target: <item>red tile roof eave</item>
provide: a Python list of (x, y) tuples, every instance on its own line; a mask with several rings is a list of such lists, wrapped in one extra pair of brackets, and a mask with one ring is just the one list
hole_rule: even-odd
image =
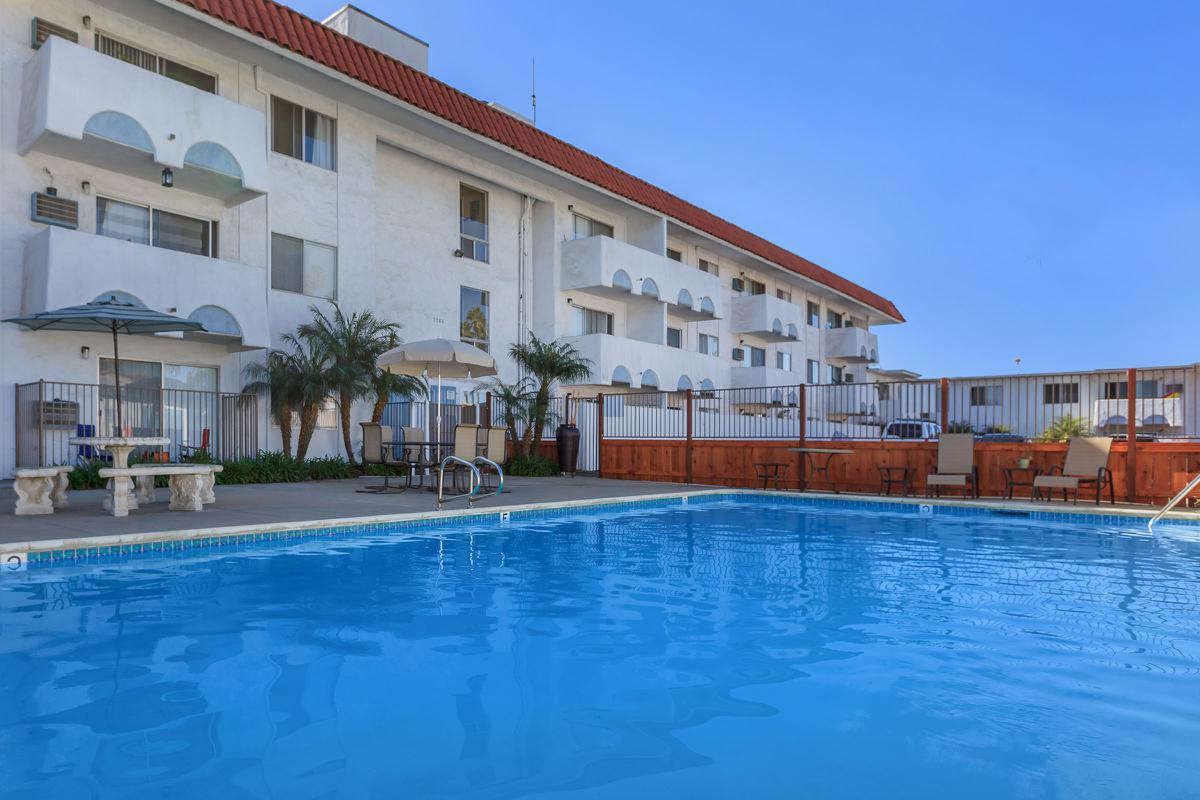
[(905, 319), (891, 301), (709, 212), (628, 173), (560, 139), (497, 110), (455, 88), (344, 35), (273, 0), (175, 0), (198, 11), (350, 77), (399, 100), (619, 196), (646, 207), (776, 265), (824, 285), (901, 323)]

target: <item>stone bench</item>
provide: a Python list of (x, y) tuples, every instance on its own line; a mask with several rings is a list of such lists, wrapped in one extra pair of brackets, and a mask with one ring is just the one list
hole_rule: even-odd
[(73, 466), (62, 466), (27, 468), (17, 468), (12, 471), (16, 498), (14, 514), (19, 515), (28, 515), (51, 514), (57, 508), (65, 508), (68, 504), (66, 493), (68, 482), (68, 474), (73, 471)]
[[(215, 475), (223, 470), (223, 466), (214, 464), (140, 464), (125, 468), (103, 468), (99, 470), (100, 477), (112, 479), (110, 495), (106, 507), (113, 516), (126, 516), (129, 511), (143, 504), (153, 503), (157, 499), (154, 484), (156, 476), (168, 475), (170, 495), (169, 509), (173, 511), (201, 511), (204, 504), (215, 502)], [(131, 484), (136, 481), (136, 495), (131, 494)]]

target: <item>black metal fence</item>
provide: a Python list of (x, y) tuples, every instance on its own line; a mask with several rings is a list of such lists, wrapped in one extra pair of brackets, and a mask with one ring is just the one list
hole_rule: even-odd
[[(171, 444), (154, 450), (165, 453), (172, 462), (203, 448), (212, 458), (223, 460), (254, 456), (259, 448), (258, 398), (254, 395), (193, 390), (122, 387), (121, 416), (125, 435), (167, 437)], [(91, 448), (72, 445), (69, 440), (75, 437), (122, 435), (117, 429), (115, 387), (108, 385), (40, 381), (16, 386), (15, 426), (16, 462), (19, 467), (42, 466), (71, 463), (95, 454)]]

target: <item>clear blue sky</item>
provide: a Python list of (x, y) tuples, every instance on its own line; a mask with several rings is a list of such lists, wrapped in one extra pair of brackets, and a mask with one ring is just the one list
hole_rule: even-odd
[[(586, 8), (546, 2), (391, 2), (360, 0), (355, 4), (430, 43), (431, 74), (475, 96), (528, 111), (530, 57), (537, 57), (539, 127), (893, 299), (910, 322), (880, 330), (883, 365), (936, 376), (1011, 372), (1019, 356), (1022, 372), (1183, 363), (1200, 360), (1195, 316), (1200, 235), (1200, 46), (1200, 3), (1000, 2), (607, 3)], [(319, 20), (338, 5), (337, 0), (295, 0), (291, 5)]]

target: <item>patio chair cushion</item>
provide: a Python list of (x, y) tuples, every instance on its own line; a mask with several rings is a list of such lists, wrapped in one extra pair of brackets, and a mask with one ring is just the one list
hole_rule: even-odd
[(964, 474), (932, 474), (928, 476), (926, 481), (928, 485), (943, 486), (954, 486), (965, 487), (967, 482), (968, 476)]
[(1080, 485), (1080, 477), (1053, 475), (1047, 475), (1045, 476), (1037, 476), (1034, 480), (1034, 486), (1039, 488), (1060, 489), (1078, 489)]

